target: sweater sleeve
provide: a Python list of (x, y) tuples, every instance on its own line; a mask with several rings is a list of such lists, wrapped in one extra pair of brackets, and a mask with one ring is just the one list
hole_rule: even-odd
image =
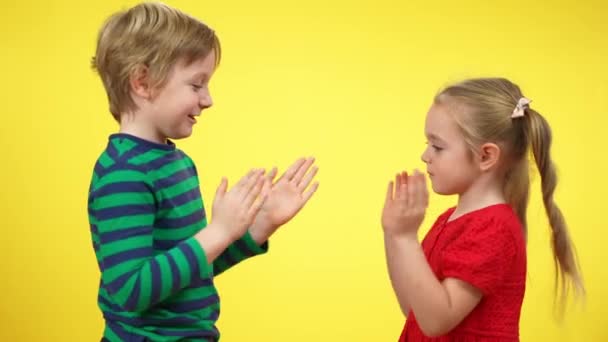
[(268, 249), (268, 242), (266, 242), (260, 246), (255, 242), (248, 231), (244, 236), (230, 245), (213, 263), (214, 275), (219, 275), (233, 266), (251, 257), (266, 253)]

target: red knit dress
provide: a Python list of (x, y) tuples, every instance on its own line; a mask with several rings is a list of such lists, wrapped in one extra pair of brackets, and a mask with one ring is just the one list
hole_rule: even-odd
[(525, 290), (526, 270), (526, 259), (525, 240), (521, 224), (514, 210), (508, 204), (497, 204), (468, 213), (453, 220), (450, 217), (455, 208), (449, 209), (438, 218), (422, 243), (423, 250), (432, 270), (441, 282), (446, 278), (456, 278), (471, 284), (483, 293), (482, 299), (469, 315), (458, 325), (445, 335), (431, 338), (425, 336), (416, 321), (415, 314), (410, 310), (407, 320), (399, 341), (406, 342), (506, 342), (519, 341), (519, 318)]

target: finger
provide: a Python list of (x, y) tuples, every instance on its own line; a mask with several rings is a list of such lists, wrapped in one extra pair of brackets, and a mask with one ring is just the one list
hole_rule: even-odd
[(300, 158), (289, 167), (285, 172), (279, 179), (278, 181), (287, 180), (287, 181), (291, 180), (297, 171), (300, 167), (306, 160), (305, 158)]
[(397, 173), (395, 177), (395, 186), (397, 190), (401, 187), (402, 182), (402, 178), (400, 173)]
[(298, 186), (300, 192), (304, 191), (309, 185), (317, 173), (318, 172), (318, 168), (317, 166), (313, 166), (313, 168), (308, 172), (304, 178), (300, 183)]
[(252, 190), (257, 184), (263, 176), (264, 172), (266, 172), (262, 169), (258, 169), (260, 170), (257, 170), (249, 177), (247, 181), (242, 187), (240, 191), (241, 196), (246, 197)]
[(303, 202), (304, 204), (308, 202), (308, 201), (317, 190), (319, 186), (319, 182), (315, 182), (303, 196)]
[(265, 179), (262, 177), (258, 177), (257, 181), (253, 187), (251, 188), (249, 192), (245, 198), (245, 200), (244, 204), (245, 204), (247, 208), (250, 208), (255, 201), (258, 196), (261, 192), (262, 189), (265, 182)]
[(390, 203), (393, 199), (393, 181), (390, 181), (388, 185), (388, 186), (385, 199), (385, 203)]
[(270, 181), (271, 185), (273, 181), (276, 176), (278, 171), (277, 167), (273, 167), (270, 172), (266, 175), (266, 178)]
[(407, 200), (407, 206), (408, 208), (413, 206), (416, 204), (417, 200), (416, 195), (417, 197), (417, 185), (415, 173), (412, 175), (408, 176), (407, 183), (407, 196), (406, 194)]
[(401, 173), (397, 173), (396, 175), (396, 179), (394, 193), (394, 199), (402, 199), (403, 197), (402, 188), (404, 184), (404, 180)]
[(310, 159), (306, 159), (305, 163), (301, 165), (294, 176), (292, 180), (297, 186), (301, 182), (304, 176), (308, 171), (311, 166), (314, 162), (315, 158), (308, 158)]
[(406, 190), (408, 186), (408, 175), (406, 171), (402, 171), (398, 176), (400, 177), (400, 185), (396, 190), (398, 193), (398, 197), (401, 199), (406, 199), (407, 195), (407, 191)]
[(249, 208), (248, 212), (248, 216), (250, 220), (253, 220), (260, 210), (264, 203), (267, 197), (263, 196), (259, 201), (255, 201)]
[(400, 199), (401, 200), (407, 200), (407, 196), (408, 180), (407, 174), (404, 170), (397, 176), (400, 178), (400, 182), (399, 187), (396, 188), (396, 195), (395, 197)]
[(268, 196), (272, 189), (272, 180), (267, 177), (264, 177), (263, 180), (263, 186), (261, 191), (260, 196)]
[(424, 202), (423, 185), (423, 181), (422, 174), (417, 170), (415, 170), (414, 178), (415, 186), (414, 198), (415, 202), (413, 205), (417, 208), (424, 208)]
[(407, 184), (408, 182), (408, 175), (406, 171), (402, 171), (400, 175), (402, 180), (402, 184)]
[(408, 189), (411, 188), (411, 181), (409, 184), (404, 182), (403, 182), (400, 187), (398, 190), (397, 188), (398, 196), (396, 196), (399, 200), (399, 201), (403, 203), (407, 206), (408, 204)]
[(425, 175), (423, 173), (422, 176), (422, 184), (423, 202), (424, 208), (428, 208), (429, 202), (429, 194), (427, 184), (427, 180)]
[(241, 177), (241, 178), (234, 187), (236, 189), (242, 189), (242, 188), (250, 179), (255, 173), (257, 170), (252, 168), (247, 174)]
[(426, 188), (426, 181), (425, 176), (422, 172), (418, 171), (419, 187), (419, 192), (418, 190), (419, 196), (419, 202), (421, 207), (425, 208), (427, 207), (428, 197), (428, 192)]

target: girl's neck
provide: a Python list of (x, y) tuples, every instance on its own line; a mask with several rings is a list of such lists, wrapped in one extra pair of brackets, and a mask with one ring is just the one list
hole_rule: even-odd
[(491, 177), (481, 177), (471, 184), (467, 190), (459, 195), (457, 207), (450, 217), (451, 220), (470, 212), (489, 206), (497, 204), (506, 203), (506, 199), (504, 195), (502, 184)]

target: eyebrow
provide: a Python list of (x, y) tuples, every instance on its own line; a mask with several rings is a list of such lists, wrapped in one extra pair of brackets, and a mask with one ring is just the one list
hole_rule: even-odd
[(442, 139), (438, 136), (435, 134), (431, 133), (426, 135), (429, 140), (434, 140), (438, 142), (445, 143), (445, 140)]
[(192, 76), (192, 79), (200, 79), (207, 80), (209, 76), (206, 72), (198, 72)]

